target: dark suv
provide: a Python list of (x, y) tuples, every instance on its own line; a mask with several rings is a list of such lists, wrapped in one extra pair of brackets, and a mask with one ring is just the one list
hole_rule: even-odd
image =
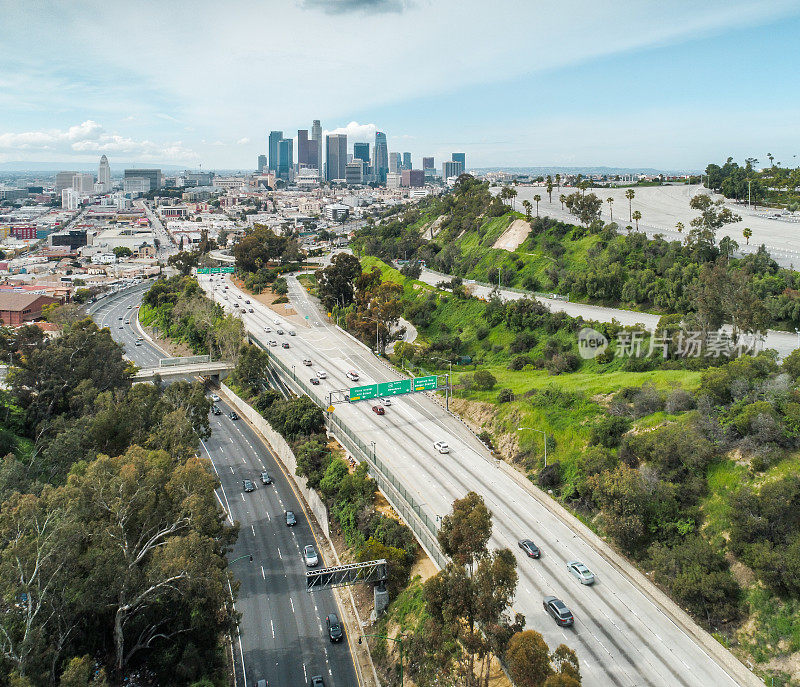
[(546, 611), (559, 625), (564, 627), (573, 625), (574, 621), (573, 615), (567, 606), (559, 598), (552, 596), (548, 596), (543, 599), (543, 606)]
[(293, 511), (289, 510), (285, 511), (286, 526), (295, 526), (297, 521), (296, 522), (296, 517)]
[(332, 613), (326, 617), (326, 625), (329, 637), (331, 642), (338, 642), (342, 640), (343, 636), (343, 632), (341, 624), (336, 614)]

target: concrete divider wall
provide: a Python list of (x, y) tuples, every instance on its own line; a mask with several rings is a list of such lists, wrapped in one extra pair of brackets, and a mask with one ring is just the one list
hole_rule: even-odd
[(307, 480), (296, 474), (297, 460), (291, 448), (283, 437), (251, 406), (224, 384), (219, 385), (238, 413), (245, 418), (264, 436), (302, 494), (324, 532), (326, 537), (330, 536), (328, 512), (327, 508), (317, 492), (307, 486)]

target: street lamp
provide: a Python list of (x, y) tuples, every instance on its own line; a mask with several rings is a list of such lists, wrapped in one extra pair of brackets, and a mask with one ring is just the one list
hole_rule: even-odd
[(366, 634), (358, 637), (358, 643), (362, 644), (362, 639), (371, 637), (376, 638), (380, 638), (398, 643), (399, 645), (400, 667), (400, 684), (403, 685), (403, 642), (405, 637), (402, 633), (396, 638), (390, 637), (386, 635), (376, 634)]
[(243, 559), (248, 558), (250, 562), (253, 562), (253, 558), (252, 554), (244, 554), (228, 562), (230, 563), (227, 564), (231, 565), (236, 562)]
[(447, 384), (445, 388), (446, 394), (446, 409), (449, 413), (449, 393), (451, 381), (452, 369), (452, 361), (439, 357), (434, 357), (435, 360), (440, 360), (449, 364), (449, 372), (447, 376)]
[(518, 427), (516, 431), (527, 430), (536, 431), (542, 433), (544, 436), (544, 467), (547, 467), (547, 436), (545, 431), (536, 428), (528, 427)]

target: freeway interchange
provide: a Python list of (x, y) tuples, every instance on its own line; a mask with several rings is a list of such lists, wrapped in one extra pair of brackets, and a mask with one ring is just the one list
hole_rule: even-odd
[[(232, 571), (241, 584), (236, 607), (241, 614), (240, 635), (232, 644), (237, 687), (256, 687), (258, 680), (267, 679), (270, 687), (296, 687), (308, 685), (312, 676), (322, 674), (326, 686), (353, 687), (358, 684), (349, 642), (356, 640), (356, 628), (346, 628), (345, 641), (335, 644), (328, 641), (324, 618), (331, 612), (343, 617), (331, 590), (307, 592), (302, 552), (306, 545), (313, 544), (319, 553), (320, 548), (300, 500), (271, 450), (244, 420), (232, 421), (228, 416), (232, 408), (222, 398), (216, 404), (223, 413), (210, 416), (211, 437), (202, 443), (199, 454), (211, 461), (220, 483), (217, 495), (223, 509), (240, 527), (238, 541), (229, 555)], [(155, 367), (166, 354), (141, 334), (136, 325), (138, 306), (149, 283), (100, 299), (88, 310), (100, 327), (107, 326), (115, 340), (124, 345), (126, 356), (142, 367)], [(290, 509), (297, 515), (297, 526), (286, 527), (284, 513)], [(243, 493), (243, 479), (250, 479), (257, 489), (251, 493)], [(258, 477), (266, 470), (274, 481), (272, 485), (263, 485)]]
[[(472, 490), (482, 495), (493, 514), (494, 529), (490, 546), (510, 548), (517, 557), (519, 582), (513, 610), (525, 614), (527, 627), (540, 631), (551, 648), (563, 642), (575, 649), (580, 659), (584, 685), (641, 687), (760, 684), (744, 667), (674, 607), (657, 603), (658, 593), (649, 582), (627, 571), (624, 561), (616, 561), (587, 537), (579, 537), (569, 518), (534, 492), (535, 487), (509, 474), (467, 428), (424, 393), (394, 397), (382, 416), (372, 411), (373, 402), (336, 403), (334, 412), (387, 464), (430, 515), (439, 518), (449, 512), (452, 501)], [(288, 276), (289, 295), (297, 316), (276, 313), (254, 300), (239, 313), (250, 336), (258, 340), (304, 383), (322, 369), (328, 374), (310, 390), (326, 406), (332, 391), (402, 378), (362, 344), (329, 323), (295, 277)], [(206, 293), (230, 312), (250, 296), (238, 290), (227, 277), (197, 275)], [(565, 601), (576, 617), (571, 628), (558, 627), (543, 610), (542, 599), (551, 594)], [(594, 586), (581, 585), (566, 569), (570, 561), (580, 561), (597, 575)], [(533, 539), (542, 551), (541, 559), (530, 560), (518, 546), (519, 539)], [(449, 453), (439, 453), (433, 445), (440, 440), (449, 443)], [(360, 374), (356, 384), (346, 374), (353, 369)]]

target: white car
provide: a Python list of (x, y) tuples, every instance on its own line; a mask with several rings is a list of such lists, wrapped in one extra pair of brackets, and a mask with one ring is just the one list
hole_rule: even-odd
[(438, 441), (433, 444), (434, 449), (438, 451), (441, 454), (445, 454), (449, 453), (449, 447), (446, 441)]
[(218, 402), (220, 401), (220, 397), (215, 393), (212, 393), (211, 396), (211, 400), (214, 402)]
[(359, 379), (359, 375), (357, 371), (353, 370), (349, 370), (346, 374), (346, 377), (352, 381), (358, 381)]
[(391, 399), (387, 397), (384, 397), (380, 399), (380, 400), (383, 405), (388, 407), (392, 405), (392, 403)]
[(577, 561), (572, 561), (567, 563), (567, 570), (580, 581), (584, 585), (592, 585), (595, 581), (595, 576), (588, 568), (588, 567), (581, 562)]
[(274, 321), (274, 324), (278, 325), (280, 324), (280, 320), (278, 318), (274, 318), (273, 323)]
[(319, 564), (319, 560), (318, 555), (313, 545), (307, 545), (304, 549), (303, 555), (306, 567), (314, 567)]
[(268, 345), (272, 347), (276, 347), (277, 346), (277, 342), (274, 340), (270, 340), (268, 344)]
[(327, 377), (327, 372), (323, 370), (317, 370), (316, 372), (316, 376), (320, 379), (326, 379)]
[(271, 331), (271, 327), (265, 325), (264, 330), (266, 333), (270, 333)]

